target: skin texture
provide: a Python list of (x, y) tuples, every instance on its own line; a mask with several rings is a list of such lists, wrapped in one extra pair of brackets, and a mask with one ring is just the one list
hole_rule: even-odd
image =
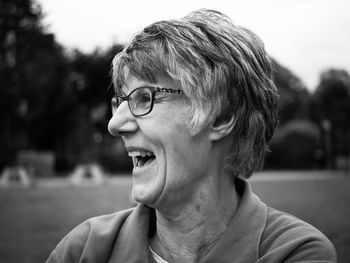
[[(189, 117), (189, 106), (188, 99), (183, 95), (177, 95), (165, 93), (158, 93), (152, 112), (145, 116), (135, 117), (131, 114), (126, 101), (121, 104), (110, 121), (108, 127), (111, 134), (115, 136), (121, 136), (125, 144), (127, 151), (144, 150), (153, 152), (157, 158), (151, 163), (142, 168), (134, 167), (133, 172), (133, 186), (132, 193), (135, 200), (157, 209), (157, 232), (151, 240), (151, 245), (154, 250), (165, 259), (171, 261), (194, 262), (201, 258), (219, 238), (230, 221), (238, 205), (238, 199), (230, 172), (225, 170), (224, 160), (230, 150), (229, 134), (233, 127), (233, 121), (216, 126), (210, 125), (195, 133), (186, 125), (186, 121)], [(123, 90), (127, 95), (136, 88), (147, 85), (157, 86), (174, 89), (180, 88), (177, 83), (166, 77), (158, 76), (156, 83), (149, 83), (136, 78), (132, 74), (128, 74)]]

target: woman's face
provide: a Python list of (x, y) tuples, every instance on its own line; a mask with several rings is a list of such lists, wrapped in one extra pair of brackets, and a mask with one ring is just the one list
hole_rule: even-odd
[[(108, 128), (110, 133), (115, 136), (122, 136), (127, 151), (133, 160), (134, 167), (132, 172), (133, 180), (133, 186), (132, 193), (135, 200), (153, 207), (161, 208), (170, 205), (177, 205), (190, 200), (197, 187), (206, 179), (210, 163), (208, 154), (210, 145), (206, 131), (204, 130), (194, 135), (190, 128), (186, 125), (186, 121), (189, 117), (189, 103), (184, 94), (162, 93), (156, 93), (156, 101), (151, 112), (145, 116), (135, 117), (131, 114), (127, 102), (122, 102), (109, 122)], [(149, 83), (136, 78), (132, 74), (128, 74), (126, 84), (122, 89), (127, 94), (139, 87), (146, 86), (157, 86), (169, 89), (180, 89), (171, 79), (163, 77), (157, 78), (157, 83)]]

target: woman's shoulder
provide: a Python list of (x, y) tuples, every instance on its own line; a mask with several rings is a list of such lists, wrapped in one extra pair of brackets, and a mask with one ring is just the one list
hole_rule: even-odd
[(105, 215), (97, 216), (89, 219), (83, 222), (73, 229), (64, 239), (73, 239), (77, 238), (86, 239), (90, 237), (97, 237), (101, 236), (105, 237), (107, 235), (113, 234), (118, 228), (122, 226), (124, 222), (132, 212), (135, 208), (128, 208), (130, 209), (123, 210), (109, 214)]
[(279, 257), (286, 257), (283, 262), (293, 262), (302, 260), (306, 261), (319, 260), (318, 262), (336, 262), (336, 253), (333, 245), (325, 235), (318, 229), (306, 222), (290, 214), (268, 207), (268, 211), (265, 228), (260, 241), (259, 250), (261, 256), (270, 259), (265, 262), (272, 262)]
[[(67, 259), (76, 259), (81, 257), (84, 253), (89, 254), (94, 253), (95, 250), (90, 250), (89, 248), (99, 247), (99, 254), (104, 254), (108, 255), (108, 252), (112, 247), (120, 229), (134, 209), (133, 207), (125, 210), (119, 211), (111, 214), (94, 217), (83, 222), (70, 231), (59, 243), (51, 254), (47, 262), (72, 262)], [(102, 252), (101, 250), (105, 250), (107, 252)]]

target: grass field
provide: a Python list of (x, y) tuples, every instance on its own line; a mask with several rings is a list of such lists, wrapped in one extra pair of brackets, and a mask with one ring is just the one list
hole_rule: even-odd
[[(74, 187), (62, 182), (43, 183), (31, 188), (16, 189), (12, 188), (0, 189), (0, 262), (4, 263), (21, 262), (30, 263), (44, 262), (52, 249), (67, 232), (82, 221), (93, 216), (109, 213), (131, 206), (129, 193), (131, 186), (130, 178), (119, 177), (102, 186), (94, 186)], [(337, 250), (340, 263), (350, 263), (350, 177), (340, 176), (331, 174), (318, 179), (308, 173), (298, 173), (298, 179), (293, 179), (295, 174), (275, 173), (271, 176), (257, 174), (251, 182), (254, 191), (269, 205), (294, 215), (314, 225), (327, 235), (334, 244)]]

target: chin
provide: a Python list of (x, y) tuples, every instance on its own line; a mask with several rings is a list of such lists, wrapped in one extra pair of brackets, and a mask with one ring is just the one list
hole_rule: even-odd
[(151, 169), (147, 173), (141, 174), (133, 174), (133, 179), (132, 196), (135, 201), (149, 206), (153, 207), (160, 201), (163, 191), (165, 187), (166, 177), (165, 168), (161, 169)]

